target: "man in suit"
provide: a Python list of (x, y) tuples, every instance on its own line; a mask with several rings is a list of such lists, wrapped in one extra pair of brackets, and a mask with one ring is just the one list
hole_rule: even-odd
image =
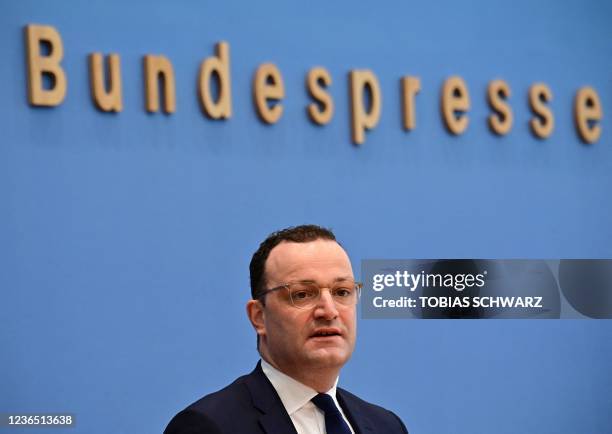
[(247, 303), (247, 315), (257, 334), (257, 346), (261, 359), (253, 372), (238, 379), (224, 389), (204, 397), (175, 416), (165, 430), (165, 434), (394, 434), (408, 433), (402, 421), (392, 412), (366, 402), (337, 386), (339, 372), (353, 352), (356, 335), (356, 307), (362, 285), (355, 282), (349, 258), (330, 230), (312, 225), (304, 225), (281, 230), (270, 235), (253, 255), (250, 266), (252, 299)]

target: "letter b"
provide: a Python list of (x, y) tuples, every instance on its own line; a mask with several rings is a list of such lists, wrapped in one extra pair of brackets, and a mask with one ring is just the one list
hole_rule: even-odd
[[(30, 104), (37, 106), (56, 106), (62, 103), (66, 95), (67, 83), (66, 75), (60, 64), (63, 57), (63, 47), (60, 35), (55, 28), (51, 26), (35, 25), (28, 25), (25, 29), (27, 55), (28, 77), (28, 92)], [(46, 90), (43, 86), (43, 74), (47, 73), (54, 78), (53, 87)], [(46, 56), (41, 55), (40, 50), (41, 42), (45, 42), (49, 44), (50, 48), (50, 53)]]

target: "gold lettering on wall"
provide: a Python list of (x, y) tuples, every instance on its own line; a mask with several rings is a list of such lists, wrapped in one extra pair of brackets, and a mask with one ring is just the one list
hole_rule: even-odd
[(601, 134), (601, 127), (599, 123), (603, 116), (603, 112), (597, 92), (591, 87), (582, 87), (576, 92), (574, 112), (576, 124), (579, 136), (586, 143), (593, 143), (597, 141)]
[(470, 99), (467, 87), (463, 79), (458, 76), (452, 76), (445, 81), (442, 88), (441, 107), (444, 122), (448, 130), (453, 134), (458, 135), (463, 133), (466, 129), (469, 123), (469, 119), (466, 113), (470, 108)]
[[(122, 85), (120, 69), (120, 57), (116, 54), (110, 54), (108, 57), (108, 67), (109, 79), (105, 80), (104, 56), (100, 53), (92, 53), (89, 57), (89, 61), (90, 83), (92, 98), (96, 106), (101, 110), (107, 112), (113, 111), (118, 113), (123, 109), (122, 100)], [(108, 80), (108, 86), (106, 84)]]
[(316, 101), (308, 105), (307, 110), (308, 114), (313, 122), (320, 125), (324, 125), (330, 122), (334, 112), (334, 104), (331, 96), (324, 88), (332, 85), (332, 80), (328, 71), (322, 67), (314, 67), (308, 73), (306, 82), (309, 93)]
[(421, 89), (421, 85), (419, 77), (406, 76), (401, 79), (402, 86), (403, 108), (403, 125), (405, 130), (413, 130), (416, 126), (416, 113), (415, 96)]
[[(199, 78), (199, 89), (200, 101), (203, 110), (211, 119), (223, 119), (230, 118), (232, 114), (232, 108), (229, 43), (223, 41), (216, 44), (216, 56), (209, 57), (201, 63)], [(219, 89), (218, 98), (215, 103), (210, 89), (213, 74), (217, 75), (219, 83)]]
[(508, 84), (503, 80), (494, 80), (489, 83), (487, 92), (488, 100), (490, 106), (494, 112), (489, 115), (488, 122), (490, 129), (496, 134), (501, 135), (505, 135), (511, 130), (513, 123), (513, 112), (506, 100), (511, 96), (511, 90)]
[[(365, 130), (374, 128), (377, 124), (379, 120), (381, 112), (382, 100), (379, 83), (375, 74), (369, 70), (354, 70), (349, 73), (349, 82), (351, 99), (350, 103), (351, 109), (352, 141), (356, 144), (362, 144), (365, 140)], [(364, 93), (367, 89), (370, 94), (370, 108), (368, 111), (365, 106)]]
[(544, 139), (550, 136), (554, 128), (554, 117), (552, 112), (548, 106), (544, 103), (551, 101), (553, 97), (552, 92), (546, 84), (542, 83), (534, 83), (529, 90), (529, 103), (532, 110), (536, 116), (530, 120), (530, 126), (532, 131), (536, 137)]
[[(64, 50), (61, 36), (54, 26), (28, 23), (24, 28), (28, 101), (32, 106), (58, 106), (64, 101), (67, 91), (67, 70), (63, 64)], [(214, 47), (215, 53), (200, 62), (197, 88), (202, 111), (211, 119), (229, 119), (233, 113), (229, 42), (219, 40)], [(377, 76), (370, 70), (350, 70), (348, 76), (351, 141), (358, 146), (366, 141), (366, 131), (376, 128), (382, 113), (382, 94)], [(89, 76), (91, 97), (96, 107), (105, 112), (121, 112), (123, 108), (121, 62), (119, 54), (92, 52), (88, 57)], [(145, 110), (151, 113), (161, 111), (172, 113), (176, 112), (176, 85), (172, 62), (163, 55), (145, 55), (143, 59)], [(263, 122), (273, 124), (278, 122), (284, 111), (285, 88), (280, 70), (272, 63), (263, 63), (255, 70), (252, 83), (252, 94), (256, 112)], [(468, 87), (461, 76), (450, 76), (442, 84), (439, 109), (445, 126), (451, 134), (460, 135), (469, 127), (471, 103)], [(594, 143), (602, 137), (603, 109), (598, 93), (591, 86), (583, 86), (576, 91), (573, 103), (573, 113), (577, 136), (585, 143)], [(325, 125), (331, 122), (335, 112), (335, 102), (330, 91), (332, 76), (324, 66), (313, 66), (305, 76), (306, 90), (310, 99), (306, 109), (309, 118), (314, 124)], [(514, 114), (510, 103), (511, 89), (507, 81), (496, 79), (488, 82), (486, 96), (489, 109), (487, 123), (491, 132), (500, 136), (508, 134), (513, 128)], [(546, 83), (533, 83), (528, 89), (527, 96), (530, 109), (529, 129), (536, 138), (545, 139), (553, 135), (555, 120), (551, 104), (553, 93)], [(421, 77), (405, 75), (400, 78), (400, 93), (403, 129), (408, 132), (416, 128), (416, 98), (421, 90)]]
[(283, 112), (283, 107), (281, 103), (277, 102), (269, 107), (269, 101), (280, 100), (285, 96), (283, 80), (280, 72), (274, 64), (267, 63), (261, 65), (257, 70), (254, 76), (253, 91), (255, 105), (258, 114), (263, 121), (269, 124), (274, 124), (279, 120)]
[(165, 56), (145, 55), (144, 60), (145, 83), (146, 105), (147, 112), (155, 112), (159, 111), (159, 85), (161, 81), (163, 87), (164, 103), (163, 110), (167, 113), (174, 113), (176, 109), (175, 82), (173, 68), (171, 62)]
[[(56, 106), (62, 103), (65, 97), (67, 89), (67, 79), (64, 71), (60, 64), (63, 57), (63, 45), (60, 35), (55, 28), (51, 26), (37, 25), (32, 24), (25, 27), (25, 33), (27, 57), (28, 81), (28, 95), (30, 104), (37, 106)], [(52, 78), (52, 85), (50, 89), (46, 89), (43, 85), (43, 73)], [(43, 42), (51, 49), (48, 55), (42, 55), (40, 49)]]

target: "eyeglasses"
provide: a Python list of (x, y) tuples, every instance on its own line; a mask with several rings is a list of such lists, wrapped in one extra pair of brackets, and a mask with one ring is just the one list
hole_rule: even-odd
[[(320, 300), (322, 288), (317, 283), (310, 281), (299, 281), (288, 283), (266, 290), (259, 295), (256, 299), (261, 299), (270, 292), (286, 289), (289, 300), (294, 307), (302, 309), (306, 309), (314, 307)], [(353, 306), (357, 304), (361, 293), (362, 283), (351, 280), (341, 280), (334, 283), (329, 289), (332, 298), (336, 304), (347, 306)]]

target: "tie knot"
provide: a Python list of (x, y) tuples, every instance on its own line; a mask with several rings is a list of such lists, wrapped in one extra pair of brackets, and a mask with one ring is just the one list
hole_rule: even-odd
[(339, 412), (339, 411), (333, 399), (330, 395), (322, 393), (321, 392), (310, 400), (322, 411), (327, 414), (331, 414)]

